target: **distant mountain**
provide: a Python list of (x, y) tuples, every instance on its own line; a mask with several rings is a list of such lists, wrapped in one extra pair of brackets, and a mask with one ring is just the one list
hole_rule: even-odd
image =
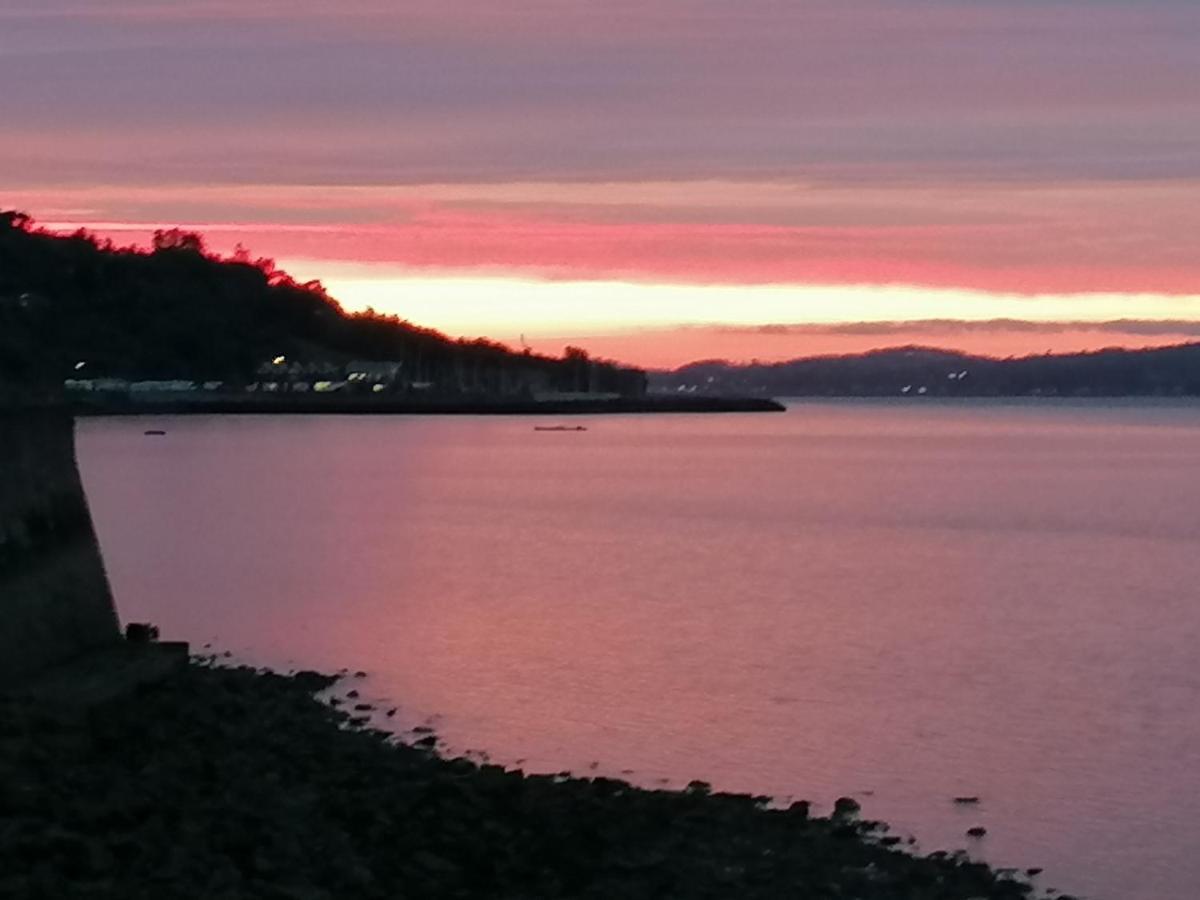
[(803, 358), (774, 364), (735, 364), (724, 361), (701, 361), (667, 372), (651, 373), (650, 390), (719, 395), (816, 396), (1200, 396), (1200, 343), (1145, 350), (1106, 349), (1095, 352), (999, 359), (913, 345), (852, 355)]
[(152, 250), (120, 248), (80, 231), (68, 237), (36, 229), (26, 214), (0, 211), (0, 384), (37, 382), (46, 387), (81, 378), (214, 380), (233, 385), (252, 382), (265, 363), (282, 358), (302, 364), (342, 364), (354, 360), (398, 362), (408, 383), (418, 382), (439, 393), (505, 394), (532, 390), (610, 392), (632, 395), (644, 393), (645, 377), (642, 371), (592, 359), (584, 351), (570, 347), (564, 360), (511, 350), (488, 340), (453, 340), (437, 332), (374, 313), (347, 314), (318, 282), (298, 283), (267, 259), (252, 260), (244, 250), (227, 259), (205, 251), (202, 236), (174, 229), (156, 233)]

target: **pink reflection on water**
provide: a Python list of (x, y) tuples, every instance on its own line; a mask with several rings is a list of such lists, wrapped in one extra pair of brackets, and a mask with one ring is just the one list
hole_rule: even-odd
[[(596, 418), (581, 435), (537, 435), (525, 419), (190, 419), (165, 422), (167, 437), (147, 442), (143, 422), (91, 421), (81, 427), (82, 466), (123, 616), (157, 621), (168, 635), (200, 643), (211, 638), (261, 663), (369, 670), (362, 694), (399, 703), (402, 727), (433, 719), (452, 752), (474, 748), (531, 770), (624, 773), (645, 784), (703, 779), (720, 788), (830, 801), (857, 793), (867, 813), (916, 831), (926, 848), (964, 846), (967, 826), (989, 827), (979, 851), (998, 864), (1047, 866), (1052, 884), (1101, 896), (1183, 899), (1200, 876), (1190, 848), (1199, 836), (1186, 803), (1197, 772), (1200, 616), (1186, 590), (1198, 577), (1200, 407), (802, 404), (783, 416)], [(952, 804), (963, 793), (983, 797), (979, 808)]]

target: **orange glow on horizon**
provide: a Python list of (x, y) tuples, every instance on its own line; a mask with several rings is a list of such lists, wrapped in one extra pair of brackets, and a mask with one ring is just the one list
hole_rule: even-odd
[(521, 337), (536, 350), (557, 355), (568, 344), (586, 347), (592, 354), (649, 367), (672, 367), (704, 358), (776, 361), (803, 356), (860, 352), (878, 347), (918, 344), (993, 356), (1086, 351), (1112, 346), (1151, 347), (1200, 339), (1200, 298), (1163, 295), (1044, 295), (1035, 297), (899, 285), (696, 285), (613, 282), (552, 282), (509, 278), (425, 277), (359, 277), (326, 279), (324, 283), (348, 308), (394, 313), (458, 336), (485, 335), (518, 347)]

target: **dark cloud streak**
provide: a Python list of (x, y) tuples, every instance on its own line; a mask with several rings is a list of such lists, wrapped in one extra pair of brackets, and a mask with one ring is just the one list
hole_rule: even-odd
[[(27, 131), (50, 156), (39, 163), (0, 149), (0, 161), (14, 177), (53, 177), (53, 172), (124, 180), (185, 178), (200, 183), (290, 170), (298, 181), (339, 180), (345, 170), (364, 183), (428, 179), (715, 177), (809, 173), (872, 179), (969, 177), (1007, 179), (1200, 177), (1200, 7), (1162, 2), (1008, 3), (967, 0), (824, 0), (802, 4), (760, 0), (661, 0), (640, 3), (520, 2), (485, 5), (458, 0), (382, 3), (181, 2), (92, 4), (48, 0), (8, 11), (0, 38), (0, 116)], [(169, 161), (182, 153), (190, 161), (182, 172)]]

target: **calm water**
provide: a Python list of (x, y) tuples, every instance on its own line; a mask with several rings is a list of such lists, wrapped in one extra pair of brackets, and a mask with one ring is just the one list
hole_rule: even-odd
[[(723, 789), (803, 797), (825, 804), (846, 793), (931, 849), (965, 847), (964, 829), (982, 823), (991, 833), (971, 851), (999, 865), (1046, 866), (1043, 883), (1101, 899), (1192, 900), (1200, 884), (1200, 602), (1200, 405), (854, 403), (799, 403), (784, 415), (595, 418), (586, 433), (535, 433), (524, 418), (308, 418), (85, 421), (80, 425), (81, 462), (120, 609), (125, 620), (152, 620), (171, 638), (210, 641), (261, 664), (368, 669), (363, 695), (397, 701), (407, 726), (431, 719), (451, 750), (484, 749), (497, 761), (536, 770), (624, 775), (646, 785), (704, 779)], [(977, 810), (954, 806), (960, 793), (984, 798)], [(146, 427), (166, 427), (167, 437), (143, 437)]]

